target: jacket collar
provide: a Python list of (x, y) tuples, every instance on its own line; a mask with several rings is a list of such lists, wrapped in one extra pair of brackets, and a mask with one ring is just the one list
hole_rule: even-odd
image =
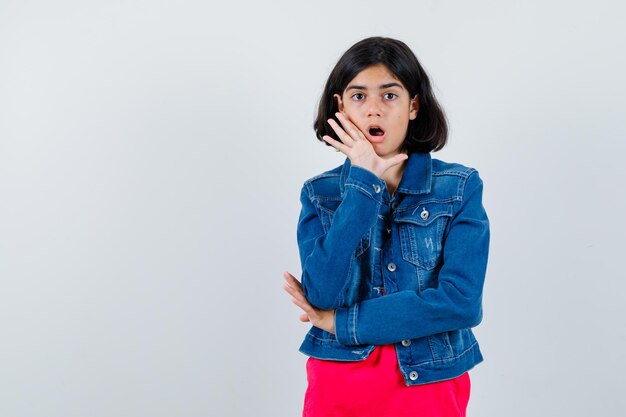
[[(431, 189), (432, 171), (432, 161), (430, 153), (412, 152), (409, 156), (402, 178), (396, 191), (408, 194), (422, 194), (429, 193)], [(345, 184), (351, 165), (349, 158), (346, 158), (341, 171), (340, 178), (340, 188), (341, 196), (343, 196), (345, 191)]]

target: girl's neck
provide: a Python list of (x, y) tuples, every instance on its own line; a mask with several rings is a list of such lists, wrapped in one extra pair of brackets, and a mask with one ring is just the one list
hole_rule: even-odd
[(407, 159), (400, 164), (394, 166), (390, 168), (383, 174), (382, 178), (385, 182), (387, 186), (390, 196), (393, 196), (401, 180), (404, 170), (406, 166)]

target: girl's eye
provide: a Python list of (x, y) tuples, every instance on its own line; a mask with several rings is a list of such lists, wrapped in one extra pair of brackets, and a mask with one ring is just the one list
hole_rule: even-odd
[(384, 96), (384, 98), (388, 100), (392, 100), (396, 98), (398, 96), (394, 93), (386, 93)]
[(365, 95), (361, 93), (357, 93), (353, 95), (352, 98), (356, 100), (363, 100), (365, 96), (363, 96)]

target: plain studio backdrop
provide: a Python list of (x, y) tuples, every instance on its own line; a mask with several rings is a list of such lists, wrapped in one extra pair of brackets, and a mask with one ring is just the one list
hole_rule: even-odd
[(484, 181), (484, 204), (491, 220), (492, 241), (484, 294), (484, 320), (475, 330), (486, 360), (471, 371), (472, 391), (468, 416), (618, 416), (626, 407), (624, 388), (626, 340), (624, 281), (626, 109), (624, 6), (618, 1), (474, 1), (350, 2), (63, 1), (3, 0), (0, 9), (0, 415), (8, 417), (161, 416), (298, 416), (306, 386), (305, 357), (297, 351), (308, 326), (297, 320), (299, 312), (282, 289), (282, 271), (301, 272), (295, 236), (301, 185), (307, 178), (343, 163), (344, 157), (316, 140), (311, 125), (323, 84), (340, 55), (357, 40), (376, 34), (405, 40), (426, 67), (451, 124), (449, 146), (432, 157), (477, 167)]

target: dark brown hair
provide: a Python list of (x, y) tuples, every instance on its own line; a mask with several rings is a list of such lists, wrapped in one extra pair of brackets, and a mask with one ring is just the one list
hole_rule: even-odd
[(334, 94), (342, 95), (347, 85), (355, 76), (368, 67), (379, 64), (385, 65), (402, 83), (409, 93), (410, 97), (418, 96), (419, 108), (416, 119), (410, 121), (402, 150), (410, 152), (426, 152), (437, 151), (443, 148), (447, 142), (448, 128), (445, 115), (434, 95), (429, 78), (412, 51), (406, 44), (398, 40), (382, 37), (370, 37), (357, 42), (344, 53), (330, 73), (320, 100), (317, 115), (313, 125), (317, 138), (324, 143), (323, 136), (328, 135), (336, 139), (340, 140), (327, 122), (338, 110), (338, 106), (333, 97)]

